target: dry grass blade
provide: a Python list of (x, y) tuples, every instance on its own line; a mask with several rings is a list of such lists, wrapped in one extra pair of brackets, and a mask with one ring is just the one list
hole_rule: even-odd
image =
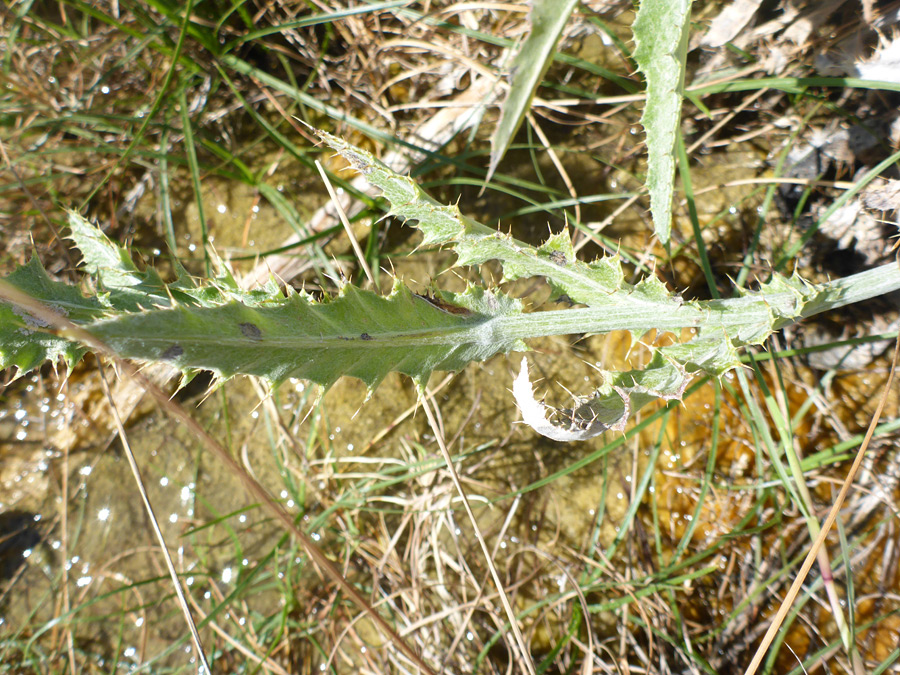
[(331, 198), (334, 206), (344, 227), (358, 261), (371, 285), (375, 287), (375, 281), (370, 267), (354, 233), (351, 225), (334, 189), (323, 168), (320, 162), (316, 159), (315, 164)]
[(536, 135), (547, 152), (550, 159), (564, 183), (569, 194), (575, 202), (574, 211), (576, 220), (582, 221), (581, 206), (578, 202), (578, 195), (577, 190), (573, 182), (546, 135), (531, 113), (528, 113), (527, 118)]
[(460, 481), (448, 449), (444, 441), (443, 435), (426, 396), (421, 396), (421, 403), (439, 446), (448, 470), (463, 504), (485, 558), (485, 560), (497, 589), (501, 603), (503, 606), (515, 637), (515, 643), (519, 654), (521, 667), (531, 675), (535, 675), (534, 665), (525, 644), (517, 618), (510, 603), (488, 548), (470, 506), (468, 499)]
[(198, 657), (202, 665), (202, 670), (211, 675), (212, 673), (193, 617), (163, 534), (148, 494), (138, 465), (125, 431), (124, 426), (108, 384), (105, 374), (101, 368), (100, 375), (104, 392), (109, 402), (111, 411), (122, 446), (151, 526), (156, 538), (180, 606), (191, 634)]

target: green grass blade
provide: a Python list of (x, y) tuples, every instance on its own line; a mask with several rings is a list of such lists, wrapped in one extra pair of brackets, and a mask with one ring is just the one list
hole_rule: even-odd
[(269, 25), (253, 30), (230, 42), (223, 49), (223, 53), (230, 52), (242, 45), (260, 38), (283, 33), (290, 30), (318, 25), (331, 23), (347, 17), (402, 7), (412, 4), (411, 0), (391, 0), (383, 3), (365, 4), (352, 8), (309, 16), (275, 25)]
[(199, 164), (193, 134), (193, 125), (190, 115), (188, 103), (183, 88), (177, 93), (181, 112), (185, 146), (191, 178), (197, 209), (198, 219), (200, 224), (202, 244), (206, 274), (210, 276), (212, 272), (210, 255), (209, 251), (208, 226), (205, 214)]
[(512, 76), (508, 95), (502, 107), (500, 120), (491, 140), (492, 147), (489, 169), (484, 183), (488, 182), (504, 156), (528, 111), (535, 92), (544, 74), (552, 61), (555, 46), (568, 19), (577, 4), (577, 0), (534, 0), (529, 16), (531, 31), (528, 37), (522, 44), (513, 61), (511, 72)]
[(866, 80), (858, 78), (842, 77), (808, 77), (804, 78), (784, 77), (773, 78), (743, 79), (706, 85), (700, 84), (690, 87), (690, 91), (698, 96), (729, 92), (754, 91), (764, 88), (776, 89), (789, 93), (805, 94), (809, 87), (843, 88), (894, 91), (900, 91), (900, 83), (895, 82)]
[[(188, 0), (185, 4), (179, 28), (178, 39), (174, 49), (172, 63), (166, 73), (165, 77), (148, 114), (143, 119), (141, 125), (124, 152), (113, 167), (108, 171), (104, 179), (97, 183), (90, 195), (82, 202), (86, 205), (97, 192), (110, 178), (118, 168), (130, 155), (132, 151), (138, 147), (151, 122), (162, 107), (176, 70), (175, 64), (178, 60), (184, 47), (186, 37), (188, 33), (189, 21), (193, 6), (193, 0)], [(183, 88), (181, 92), (183, 98)]]
[(706, 245), (703, 239), (690, 172), (690, 160), (688, 156), (680, 129), (676, 127), (676, 150), (679, 166), (679, 172), (687, 203), (689, 215), (700, 264), (704, 274), (711, 297), (716, 298), (720, 297), (713, 272), (710, 263)]

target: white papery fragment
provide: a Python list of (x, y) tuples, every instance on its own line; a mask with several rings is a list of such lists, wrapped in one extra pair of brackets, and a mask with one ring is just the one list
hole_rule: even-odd
[[(522, 413), (524, 422), (541, 435), (559, 442), (583, 441), (595, 437), (611, 428), (598, 419), (585, 419), (577, 415), (578, 406), (575, 407), (575, 411), (559, 411), (535, 399), (532, 385), (530, 381), (527, 360), (523, 358), (520, 372), (513, 382), (513, 392), (517, 405)], [(547, 415), (559, 412), (566, 412), (561, 417), (564, 422), (554, 422)]]

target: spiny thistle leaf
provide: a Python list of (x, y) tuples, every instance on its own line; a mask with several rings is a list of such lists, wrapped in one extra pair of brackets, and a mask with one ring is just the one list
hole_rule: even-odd
[(113, 242), (96, 226), (73, 210), (69, 214), (70, 237), (82, 254), (82, 269), (93, 277), (103, 294), (102, 299), (111, 309), (132, 312), (144, 309), (155, 309), (173, 306), (173, 302), (195, 306), (211, 307), (234, 301), (253, 306), (282, 298), (278, 285), (271, 278), (265, 286), (246, 291), (237, 283), (223, 261), (211, 250), (211, 258), (218, 271), (218, 277), (200, 283), (193, 281), (176, 260), (177, 280), (166, 285), (152, 267), (143, 272), (135, 265), (127, 251)]
[[(27, 372), (47, 361), (56, 362), (61, 357), (70, 368), (81, 358), (85, 350), (74, 343), (47, 332), (45, 323), (19, 309), (0, 302), (0, 368), (17, 367), (22, 373)], [(77, 288), (61, 282), (53, 281), (35, 257), (6, 277), (9, 283), (73, 321), (83, 323), (90, 322), (102, 316), (106, 307), (96, 298), (85, 298)]]
[(458, 257), (457, 265), (477, 265), (490, 260), (499, 260), (503, 265), (503, 281), (539, 276), (546, 277), (557, 295), (564, 295), (573, 302), (598, 307), (654, 307), (656, 311), (666, 311), (680, 306), (681, 299), (669, 293), (658, 279), (650, 277), (636, 285), (626, 283), (618, 256), (608, 256), (588, 264), (577, 259), (569, 235), (565, 232), (551, 235), (542, 246), (535, 248), (464, 216), (455, 205), (444, 206), (435, 201), (410, 178), (396, 174), (366, 151), (353, 146), (341, 139), (321, 131), (316, 134), (346, 159), (372, 184), (381, 189), (391, 206), (390, 214), (414, 223), (423, 232), (425, 245), (452, 243)]
[[(577, 325), (579, 332), (606, 332), (613, 329), (607, 317), (616, 316), (622, 327), (639, 335), (652, 328), (669, 328), (693, 326), (697, 334), (689, 342), (663, 347), (648, 347), (652, 355), (645, 368), (623, 372), (601, 372), (602, 384), (591, 397), (577, 397), (572, 409), (554, 410), (535, 400), (525, 365), (513, 387), (525, 420), (541, 433), (557, 440), (583, 440), (608, 430), (622, 430), (631, 413), (654, 400), (680, 399), (693, 376), (698, 370), (718, 377), (739, 364), (739, 349), (763, 343), (774, 330), (832, 305), (841, 292), (807, 283), (798, 277), (786, 278), (777, 275), (755, 292), (745, 292), (744, 297), (724, 301), (684, 302), (653, 276), (634, 285), (626, 283), (619, 258), (612, 255), (587, 264), (577, 259), (569, 236), (565, 232), (552, 235), (542, 246), (535, 248), (489, 228), (463, 215), (456, 206), (440, 206), (409, 178), (393, 172), (368, 153), (326, 133), (317, 134), (374, 185), (380, 188), (389, 202), (391, 214), (415, 223), (427, 244), (451, 244), (458, 256), (457, 265), (474, 265), (497, 259), (503, 264), (503, 281), (544, 275), (559, 296), (587, 305), (589, 309), (533, 313), (520, 318), (531, 323), (529, 336), (576, 331), (569, 326)], [(585, 319), (579, 324), (567, 320), (584, 311)], [(544, 326), (556, 320), (555, 331), (544, 332)], [(517, 330), (507, 324), (503, 330)]]
[(103, 293), (102, 299), (107, 306), (122, 311), (136, 311), (169, 304), (170, 298), (168, 289), (154, 270), (140, 271), (127, 251), (110, 240), (102, 231), (74, 211), (69, 211), (68, 223), (70, 230), (69, 238), (73, 241), (82, 255), (81, 268), (95, 279), (99, 290)]
[(526, 349), (520, 340), (499, 338), (491, 328), (494, 318), (520, 312), (518, 301), (474, 287), (459, 295), (447, 294), (435, 300), (419, 297), (398, 282), (388, 298), (349, 285), (333, 300), (318, 303), (296, 293), (281, 301), (252, 307), (234, 301), (215, 307), (179, 307), (128, 314), (86, 327), (122, 356), (143, 360), (168, 361), (182, 369), (207, 369), (226, 379), (238, 373), (256, 375), (278, 383), (291, 376), (329, 386), (343, 375), (359, 378), (372, 390), (391, 370), (407, 374), (422, 388), (433, 370), (458, 370), (473, 360), (481, 361), (499, 352)]
[[(143, 272), (136, 267), (123, 250), (78, 214), (71, 213), (72, 237), (83, 248), (84, 264), (104, 292), (86, 299), (78, 288), (51, 280), (36, 259), (9, 276), (9, 282), (87, 329), (122, 356), (149, 362), (170, 362), (187, 375), (205, 368), (224, 378), (239, 374), (256, 375), (278, 383), (291, 375), (329, 386), (343, 375), (358, 377), (372, 389), (392, 370), (407, 374), (422, 388), (433, 370), (459, 370), (473, 360), (482, 361), (499, 352), (528, 349), (519, 338), (498, 336), (493, 329), (495, 319), (521, 313), (519, 301), (475, 286), (461, 294), (439, 293), (434, 297), (417, 296), (397, 281), (389, 298), (348, 286), (336, 298), (315, 302), (304, 294), (284, 297), (273, 282), (263, 288), (244, 292), (226, 270), (214, 280), (198, 285), (184, 275), (168, 287), (154, 271)], [(45, 331), (40, 321), (0, 302), (0, 367), (16, 366), (23, 372), (61, 356), (70, 367), (85, 353), (80, 346)]]
[[(321, 134), (388, 196), (394, 214), (415, 221), (429, 243), (452, 243), (459, 255), (458, 264), (477, 264), (495, 258), (503, 264), (505, 280), (544, 275), (556, 290), (587, 307), (523, 314), (519, 302), (498, 292), (472, 286), (463, 294), (440, 293), (432, 299), (415, 295), (398, 281), (389, 297), (346, 286), (336, 298), (316, 302), (304, 294), (283, 296), (274, 282), (254, 291), (241, 290), (222, 262), (217, 279), (196, 281), (184, 274), (167, 286), (154, 271), (140, 271), (121, 249), (78, 215), (72, 214), (73, 236), (84, 249), (85, 266), (94, 273), (99, 293), (86, 298), (78, 288), (53, 281), (35, 260), (12, 273), (8, 282), (93, 333), (121, 355), (148, 362), (170, 362), (187, 376), (203, 368), (223, 377), (250, 373), (277, 383), (292, 375), (328, 386), (345, 374), (361, 379), (371, 390), (392, 370), (410, 375), (421, 389), (433, 370), (455, 370), (502, 352), (526, 349), (522, 340), (539, 336), (628, 330), (638, 334), (651, 330), (695, 329), (695, 338), (683, 344), (648, 348), (651, 357), (645, 367), (624, 372), (600, 372), (601, 384), (592, 397), (577, 397), (571, 409), (554, 411), (535, 401), (526, 368), (513, 385), (527, 420), (540, 432), (559, 440), (585, 439), (607, 429), (623, 429), (630, 414), (653, 400), (679, 399), (696, 371), (718, 376), (738, 365), (739, 349), (763, 343), (773, 331), (806, 316), (900, 289), (900, 267), (889, 265), (821, 285), (779, 276), (736, 299), (685, 303), (654, 278), (629, 285), (615, 256), (588, 263), (577, 260), (567, 233), (553, 235), (540, 247), (530, 246), (465, 218), (455, 206), (440, 206), (408, 178), (394, 174), (364, 152), (326, 134)], [(0, 366), (28, 370), (47, 360), (64, 359), (71, 367), (84, 349), (57, 337), (27, 313), (0, 302)]]
[(573, 407), (566, 409), (556, 409), (536, 400), (529, 377), (527, 360), (523, 358), (519, 375), (514, 379), (513, 394), (527, 424), (546, 437), (563, 442), (587, 440), (609, 430), (623, 431), (631, 413), (656, 400), (680, 400), (691, 378), (683, 366), (665, 356), (661, 350), (655, 353), (650, 363), (643, 369), (624, 372), (599, 371), (603, 382), (593, 395), (586, 397), (576, 396)]
[(647, 98), (641, 122), (647, 135), (648, 161), (647, 186), (650, 194), (651, 210), (656, 234), (662, 243), (667, 243), (670, 236), (675, 163), (675, 145), (680, 119), (684, 82), (684, 71), (690, 23), (691, 0), (641, 0), (633, 28), (636, 45), (634, 57), (647, 82)]
[[(324, 132), (318, 132), (320, 137), (343, 156), (374, 185), (380, 188), (391, 205), (390, 213), (415, 224), (423, 233), (426, 244), (451, 243), (458, 256), (457, 265), (477, 265), (494, 259), (502, 262), (504, 282), (538, 275), (546, 277), (557, 295), (596, 308), (642, 310), (655, 317), (678, 310), (684, 303), (653, 276), (633, 285), (625, 282), (621, 263), (617, 256), (609, 256), (588, 264), (578, 260), (567, 232), (552, 234), (542, 246), (535, 248), (482, 225), (463, 215), (456, 206), (441, 206), (409, 178), (394, 173), (369, 153)], [(593, 396), (577, 399), (572, 409), (555, 411), (534, 400), (524, 360), (523, 371), (514, 383), (514, 394), (527, 422), (540, 433), (556, 440), (584, 440), (610, 429), (622, 430), (631, 412), (654, 400), (680, 398), (691, 378), (684, 364), (718, 373), (734, 366), (737, 361), (735, 348), (722, 332), (713, 340), (693, 340), (690, 347), (679, 345), (669, 353), (666, 349), (654, 349), (651, 361), (645, 368), (621, 373), (601, 373), (604, 382)], [(766, 312), (760, 318), (759, 326), (763, 329), (771, 323)]]

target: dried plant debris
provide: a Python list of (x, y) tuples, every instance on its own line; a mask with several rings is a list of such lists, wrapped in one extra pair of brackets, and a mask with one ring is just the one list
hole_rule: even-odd
[[(855, 345), (843, 345), (808, 353), (807, 361), (811, 367), (824, 371), (831, 370), (850, 371), (863, 370), (888, 350), (895, 343), (894, 339), (889, 338)], [(876, 334), (888, 334), (900, 328), (900, 319), (889, 321), (881, 316), (875, 316), (865, 328), (863, 335), (851, 334), (847, 326), (843, 326), (840, 334), (835, 334), (820, 324), (815, 322), (809, 326), (809, 330), (804, 330), (802, 340), (804, 347), (816, 347), (833, 343), (837, 340), (844, 340)]]
[[(885, 158), (897, 126), (896, 113), (892, 112), (845, 127), (836, 122), (812, 131), (806, 143), (794, 147), (789, 152), (783, 176), (798, 180), (778, 186), (776, 203), (784, 220), (795, 221), (804, 230), (818, 224), (816, 238), (820, 246), (812, 255), (824, 259), (825, 266), (833, 273), (848, 274), (883, 262), (890, 253), (896, 225), (885, 218), (885, 213), (896, 209), (900, 189), (883, 180), (874, 183), (860, 195), (832, 213), (827, 220), (821, 220), (835, 199), (835, 190), (816, 182), (834, 180), (855, 181), (873, 166)], [(849, 254), (835, 257), (836, 252)]]
[(886, 38), (879, 36), (879, 44), (869, 55), (865, 53), (869, 50), (858, 40), (848, 40), (841, 44), (837, 54), (821, 54), (816, 59), (815, 66), (821, 75), (844, 75), (870, 81), (876, 81), (900, 84), (900, 37)]
[[(895, 235), (898, 228), (877, 218), (875, 213), (865, 207), (861, 200), (854, 199), (838, 209), (820, 226), (819, 232), (833, 242), (835, 251), (853, 253), (854, 263), (860, 268), (870, 267), (884, 261), (890, 254), (892, 248), (891, 229)], [(825, 211), (824, 205), (817, 205), (813, 212), (814, 216)]]
[[(336, 12), (348, 11), (342, 20), (329, 24), (333, 33), (323, 31), (316, 25), (285, 27), (278, 33), (289, 45), (293, 56), (317, 75), (310, 83), (310, 92), (364, 119), (375, 119), (393, 129), (420, 116), (415, 113), (420, 103), (455, 95), (463, 83), (479, 74), (474, 64), (490, 67), (505, 51), (503, 47), (481, 40), (467, 39), (462, 32), (439, 30), (412, 6), (408, 12), (399, 12), (387, 2), (384, 7), (360, 13), (352, 12), (352, 2), (330, 3)], [(433, 2), (425, 11), (448, 22), (457, 23), (472, 31), (490, 32), (497, 15), (505, 17), (507, 30), (513, 32), (524, 28), (525, 16), (517, 12), (484, 12), (472, 7), (446, 2)], [(284, 26), (308, 16), (308, 4), (279, 1), (264, 4), (256, 18), (257, 22)]]
[(554, 408), (535, 398), (527, 364), (527, 358), (523, 358), (520, 371), (513, 384), (513, 394), (524, 422), (545, 437), (561, 442), (584, 441), (598, 436), (606, 431), (624, 431), (631, 414), (654, 400), (681, 400), (690, 378), (684, 368), (672, 363), (668, 372), (636, 371), (621, 373), (598, 371), (603, 382), (591, 396), (574, 396), (572, 408)]
[(556, 409), (535, 398), (528, 368), (527, 359), (523, 357), (520, 371), (513, 384), (513, 393), (518, 407), (523, 417), (523, 422), (542, 435), (555, 441), (562, 442), (583, 441), (597, 436), (610, 429), (622, 430), (628, 415), (626, 405), (627, 397), (622, 397), (619, 409), (593, 410), (590, 405), (591, 399), (577, 399), (572, 409)]
[(871, 7), (871, 3), (862, 3), (872, 11), (859, 12), (859, 3), (845, 0), (825, 0), (815, 3), (798, 0), (780, 0), (776, 11), (771, 11), (771, 3), (762, 3), (757, 0), (730, 0), (713, 16), (706, 34), (693, 38), (692, 47), (702, 47), (709, 50), (710, 60), (697, 71), (699, 75), (712, 75), (736, 63), (735, 55), (716, 48), (728, 44), (753, 54), (763, 70), (772, 75), (797, 75), (788, 69), (795, 68), (798, 60), (814, 60), (821, 75), (849, 75), (867, 80), (895, 82), (898, 75), (893, 38), (885, 38), (900, 21), (900, 2), (893, 2)]
[(783, 37), (797, 45), (805, 45), (840, 7), (846, 4), (846, 0), (826, 0), (822, 2), (812, 4), (790, 0), (786, 4), (785, 17), (792, 20), (783, 33)]
[(787, 177), (813, 180), (823, 177), (831, 170), (836, 175), (844, 174), (858, 164), (870, 164), (884, 158), (883, 145), (891, 135), (891, 126), (895, 115), (874, 117), (849, 126), (842, 126), (837, 121), (820, 128), (813, 127), (806, 142), (792, 147), (788, 154), (785, 173)]
[(719, 47), (733, 40), (753, 19), (762, 3), (762, 0), (735, 0), (725, 6), (712, 22), (709, 29), (700, 42), (701, 46), (712, 47)]
[(894, 219), (900, 211), (900, 180), (893, 179), (889, 180), (880, 179), (870, 184), (863, 192), (862, 197), (863, 203), (867, 208), (884, 212), (893, 212)]

